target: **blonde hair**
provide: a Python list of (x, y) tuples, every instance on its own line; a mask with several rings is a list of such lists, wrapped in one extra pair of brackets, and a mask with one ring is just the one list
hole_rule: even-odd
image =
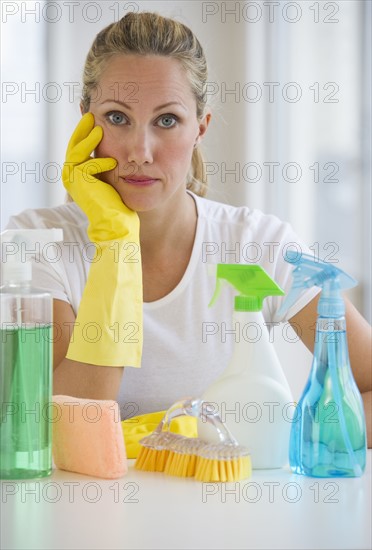
[[(146, 12), (135, 13), (131, 11), (118, 21), (108, 26), (98, 33), (87, 56), (83, 73), (83, 87), (81, 104), (84, 112), (89, 111), (92, 95), (97, 87), (103, 70), (111, 57), (118, 54), (156, 55), (171, 57), (178, 60), (185, 70), (196, 102), (196, 115), (199, 121), (205, 116), (207, 104), (206, 99), (207, 65), (203, 50), (198, 40), (191, 30), (183, 24), (172, 19), (161, 16), (156, 13)], [(191, 164), (187, 177), (186, 185), (188, 189), (201, 196), (205, 196), (207, 189), (207, 181), (204, 160), (200, 150), (197, 146), (193, 152)]]

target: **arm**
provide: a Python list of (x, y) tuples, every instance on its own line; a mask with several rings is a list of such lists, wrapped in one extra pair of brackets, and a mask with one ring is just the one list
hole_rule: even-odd
[(116, 400), (123, 374), (124, 368), (117, 367), (99, 366), (66, 359), (66, 355), (70, 339), (70, 329), (75, 321), (75, 316), (71, 306), (68, 303), (61, 300), (54, 300), (53, 314), (54, 316), (54, 349), (53, 366), (54, 370), (53, 393), (58, 394), (90, 399), (109, 399)]
[[(367, 437), (368, 447), (372, 447), (372, 368), (371, 364), (372, 352), (372, 334), (371, 327), (348, 299), (344, 297), (346, 313), (347, 336), (350, 360), (355, 380), (362, 395), (365, 411), (367, 430)], [(314, 348), (314, 333), (317, 316), (317, 304), (319, 299), (319, 295), (289, 320), (294, 329), (299, 331), (299, 335), (306, 346), (312, 353)]]
[[(95, 246), (95, 256), (91, 263), (85, 286), (80, 301), (76, 317), (68, 305), (55, 301), (55, 319), (57, 328), (63, 333), (56, 346), (55, 375), (55, 391), (72, 394), (76, 396), (116, 397), (124, 366), (140, 367), (142, 348), (142, 271), (139, 238), (139, 219), (137, 213), (129, 209), (123, 202), (117, 191), (109, 184), (100, 179), (100, 174), (116, 169), (117, 163), (116, 159), (91, 156), (103, 138), (103, 129), (96, 125), (92, 113), (86, 113), (75, 128), (68, 145), (62, 175), (63, 184), (75, 202), (85, 213), (88, 219), (87, 236)], [(127, 261), (127, 245), (134, 246), (138, 256)], [(129, 326), (137, 329), (136, 337), (126, 339), (125, 332)], [(96, 338), (89, 339), (85, 330), (90, 326), (96, 327)], [(73, 325), (73, 334), (68, 333), (68, 328)], [(112, 369), (119, 369), (116, 374)]]

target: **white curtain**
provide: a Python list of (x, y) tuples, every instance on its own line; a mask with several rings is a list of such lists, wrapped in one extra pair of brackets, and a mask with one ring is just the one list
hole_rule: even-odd
[(59, 177), (67, 141), (79, 117), (79, 100), (81, 73), (86, 53), (98, 30), (132, 10), (150, 10), (174, 17), (190, 26), (203, 44), (210, 66), (208, 93), (212, 101), (214, 119), (204, 144), (210, 183), (209, 198), (262, 209), (290, 222), (301, 237), (323, 258), (337, 261), (338, 265), (358, 279), (360, 284), (349, 294), (357, 306), (369, 319), (371, 298), (370, 273), (371, 258), (370, 193), (370, 106), (371, 50), (370, 31), (371, 2), (362, 0), (331, 2), (202, 1), (72, 2), (36, 1), (2, 2), (2, 142), (1, 227), (9, 216), (24, 209), (58, 204), (65, 199)]

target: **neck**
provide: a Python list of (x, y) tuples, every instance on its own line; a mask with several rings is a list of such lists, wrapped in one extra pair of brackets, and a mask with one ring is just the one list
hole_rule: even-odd
[(141, 212), (138, 214), (140, 219), (140, 241), (142, 254), (149, 255), (153, 255), (163, 251), (165, 252), (171, 248), (178, 247), (183, 243), (194, 239), (197, 219), (197, 215), (196, 206), (193, 198), (186, 192), (182, 197), (178, 196), (175, 201), (169, 201), (169, 204), (163, 206), (160, 213), (159, 209), (146, 212)]

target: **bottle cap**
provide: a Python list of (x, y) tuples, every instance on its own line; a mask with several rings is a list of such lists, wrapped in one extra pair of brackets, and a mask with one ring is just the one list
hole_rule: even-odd
[(261, 311), (263, 304), (262, 305), (263, 300), (258, 297), (252, 296), (235, 296), (235, 311)]
[[(11, 283), (30, 282), (32, 279), (32, 263), (26, 256), (39, 254), (41, 248), (53, 242), (63, 241), (63, 229), (51, 228), (53, 229), (16, 229), (6, 230), (0, 234), (3, 278), (5, 283)], [(30, 251), (30, 247), (39, 247), (36, 251), (34, 248)]]

